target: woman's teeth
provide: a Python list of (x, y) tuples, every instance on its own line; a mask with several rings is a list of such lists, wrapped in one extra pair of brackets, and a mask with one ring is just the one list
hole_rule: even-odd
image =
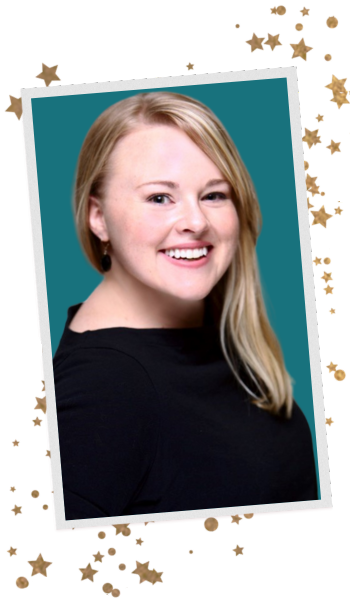
[(192, 260), (197, 260), (203, 256), (206, 256), (208, 253), (208, 248), (196, 248), (193, 250), (166, 250), (165, 253), (166, 254), (172, 258)]

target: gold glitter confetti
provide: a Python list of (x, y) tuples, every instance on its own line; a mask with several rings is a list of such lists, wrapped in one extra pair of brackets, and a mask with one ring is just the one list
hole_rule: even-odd
[(318, 116), (315, 118), (319, 121), (317, 122), (323, 121), (323, 114), (322, 117), (319, 113)]
[(340, 24), (340, 20), (338, 16), (337, 18), (337, 15), (329, 15), (325, 18), (324, 22), (324, 26), (330, 31), (334, 31), (338, 28)]
[(96, 561), (102, 562), (102, 557), (103, 559), (104, 555), (101, 555), (99, 551), (97, 554), (93, 555), (95, 559), (94, 563), (95, 562), (98, 562)]
[(323, 192), (321, 192), (321, 196), (324, 196), (326, 194)]
[(140, 579), (140, 584), (144, 581), (149, 581), (149, 568), (148, 570), (149, 561), (143, 564), (136, 561), (137, 568), (131, 573), (139, 575)]
[(143, 542), (141, 538), (137, 539), (136, 540), (136, 545), (140, 545), (140, 547)]
[(112, 556), (116, 554), (116, 550), (114, 548), (110, 548), (109, 550), (108, 548), (108, 554)]
[(344, 85), (347, 79), (348, 78), (341, 79), (337, 79), (337, 77), (333, 75), (332, 76), (332, 82), (324, 87), (331, 89), (333, 93), (340, 92), (344, 92), (346, 93), (347, 91)]
[(250, 519), (254, 516), (254, 513), (247, 513), (249, 514), (244, 514), (244, 516), (245, 518)]
[(190, 552), (188, 553), (193, 554), (193, 551), (191, 550), (188, 551)]
[(157, 582), (162, 582), (161, 576), (163, 572), (161, 572), (157, 573), (154, 568), (149, 574), (149, 579), (148, 579), (152, 584), (153, 585)]
[(325, 367), (324, 368), (326, 372), (327, 370), (327, 375), (331, 375), (333, 380), (336, 383), (344, 383), (348, 380), (349, 376), (347, 370), (342, 367), (339, 367), (339, 363), (337, 363), (333, 360), (329, 360)]
[(313, 207), (315, 206), (313, 205), (309, 202), (309, 198), (307, 196), (307, 201), (308, 209), (309, 209)]
[(39, 419), (39, 418), (35, 418), (37, 419), (33, 420), (34, 424), (34, 426), (40, 426), (40, 425), (42, 421), (42, 420)]
[(15, 487), (11, 487), (10, 490), (12, 492), (13, 492), (17, 489)]
[(347, 98), (346, 97), (346, 93), (340, 92), (336, 92), (331, 100), (331, 102), (336, 102), (339, 110), (343, 104), (349, 104), (349, 102)]
[(331, 273), (328, 273), (324, 272), (324, 274), (321, 278), (325, 280), (326, 284), (329, 280), (332, 280)]
[(309, 16), (309, 10), (311, 9), (306, 9), (305, 7), (299, 12), (301, 12), (303, 16)]
[(122, 533), (123, 536), (129, 536), (131, 532), (131, 531), (128, 526), (130, 524), (120, 524), (118, 525), (114, 525), (112, 526), (116, 528), (116, 535), (119, 535), (117, 534)]
[(238, 28), (241, 26), (238, 24), (236, 24), (235, 27)]
[(44, 380), (41, 380), (43, 385), (43, 387), (42, 391), (45, 391), (45, 384)]
[(343, 211), (344, 210), (339, 207), (338, 206), (335, 210), (335, 214), (337, 214), (341, 215), (341, 211), (342, 213)]
[(241, 547), (238, 546), (238, 544), (234, 550), (233, 550), (236, 554), (236, 556), (240, 554), (244, 555), (243, 554), (243, 549), (245, 548)]
[(15, 440), (16, 441), (12, 442), (14, 446), (18, 446), (19, 445), (19, 441)]
[(33, 500), (40, 500), (41, 496), (41, 491), (37, 488), (33, 488), (29, 493), (29, 498), (31, 498)]
[(18, 591), (21, 592), (28, 589), (30, 585), (30, 583), (29, 578), (25, 575), (17, 575), (14, 580), (13, 584)]
[(341, 142), (336, 143), (332, 140), (331, 139), (331, 143), (328, 147), (327, 145), (327, 149), (330, 149), (332, 154), (336, 152), (341, 152), (339, 146)]
[(303, 33), (304, 30), (305, 32), (305, 23), (304, 23), (301, 21), (295, 21), (294, 25), (293, 23), (293, 28), (296, 34), (297, 33)]
[(122, 571), (126, 569), (126, 565), (122, 563), (120, 564), (119, 565), (119, 569), (122, 570)]
[(43, 507), (44, 510), (47, 510), (48, 509), (48, 505), (46, 504), (44, 504)]
[(322, 55), (322, 59), (325, 64), (327, 64), (333, 62), (334, 58), (334, 54), (331, 53), (333, 52), (324, 52)]
[(324, 204), (319, 211), (311, 211), (314, 217), (314, 220), (312, 224), (313, 225), (321, 224), (322, 226), (326, 228), (328, 218), (329, 220), (333, 216), (325, 212)]
[(187, 66), (188, 70), (192, 70), (191, 69), (193, 70), (193, 66), (195, 65), (189, 62), (186, 66)]
[(209, 518), (205, 520), (204, 525), (204, 526), (207, 530), (208, 531), (212, 532), (216, 530), (218, 528), (219, 524), (216, 518)]
[(117, 585), (116, 587), (112, 581), (104, 581), (102, 585), (101, 586), (101, 592), (107, 596), (110, 596), (110, 598), (120, 598), (121, 592)]
[(10, 509), (14, 512), (15, 516), (18, 514), (22, 514), (21, 512), (21, 508), (23, 507), (18, 507), (15, 505), (14, 509)]
[(316, 266), (319, 264), (321, 264), (321, 259), (320, 259), (316, 257), (314, 261)]
[(105, 532), (102, 531), (98, 533), (98, 537), (101, 539), (104, 539), (106, 535)]
[(49, 450), (45, 451), (47, 452), (46, 456), (51, 457), (51, 454)]
[(309, 167), (309, 163), (306, 161), (304, 161), (304, 168), (306, 171)]
[(324, 290), (326, 293), (327, 296), (329, 293), (332, 294), (332, 290), (335, 288), (333, 288), (328, 285), (326, 289), (325, 287)]
[(330, 309), (330, 313), (333, 314), (335, 313), (335, 309)]
[(285, 17), (288, 11), (288, 6), (285, 4), (273, 4), (269, 9), (269, 16), (272, 17), (279, 17), (282, 19)]
[(234, 516), (231, 516), (232, 519), (231, 523), (235, 523), (239, 525), (239, 521), (243, 519), (241, 518), (237, 515)]
[(331, 426), (331, 425), (334, 421), (333, 422), (332, 418), (328, 418), (327, 420), (326, 418), (326, 424)]
[(11, 553), (10, 554), (10, 558), (11, 557), (14, 555), (16, 555), (16, 551), (17, 549), (12, 548), (12, 545), (9, 550), (7, 552)]

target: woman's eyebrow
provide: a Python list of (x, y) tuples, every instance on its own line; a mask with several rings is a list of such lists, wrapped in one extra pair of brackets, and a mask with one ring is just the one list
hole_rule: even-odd
[[(141, 184), (135, 189), (137, 189), (143, 186), (148, 185), (160, 184), (171, 188), (178, 188), (179, 184), (176, 183), (171, 181), (151, 181), (153, 182), (149, 182)], [(208, 181), (204, 188), (219, 184), (220, 183), (230, 183), (225, 179), (213, 179)]]

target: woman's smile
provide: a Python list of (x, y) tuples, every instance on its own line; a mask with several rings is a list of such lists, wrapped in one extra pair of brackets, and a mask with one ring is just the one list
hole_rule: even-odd
[(196, 258), (189, 259), (185, 258), (178, 258), (172, 257), (165, 253), (165, 250), (160, 250), (160, 253), (164, 255), (164, 256), (168, 261), (171, 264), (178, 267), (183, 267), (189, 269), (198, 269), (201, 267), (203, 267), (209, 263), (211, 259), (212, 252), (214, 249), (212, 245), (208, 251), (207, 255), (196, 259)]

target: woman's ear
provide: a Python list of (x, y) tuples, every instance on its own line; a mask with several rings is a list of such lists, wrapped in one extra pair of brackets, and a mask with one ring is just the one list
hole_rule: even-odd
[(107, 228), (103, 211), (101, 201), (93, 196), (89, 196), (88, 214), (89, 224), (91, 231), (102, 241), (108, 241), (109, 239)]

